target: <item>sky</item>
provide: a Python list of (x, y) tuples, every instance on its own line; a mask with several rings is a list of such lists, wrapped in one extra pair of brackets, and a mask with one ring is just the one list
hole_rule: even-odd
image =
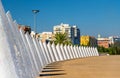
[(72, 26), (75, 25), (80, 29), (81, 33), (81, 35), (88, 35), (97, 37), (98, 33), (99, 34), (103, 37), (114, 36), (119, 36), (120, 34), (120, 0), (2, 0), (2, 3), (6, 12), (9, 10), (11, 13), (13, 19), (17, 21), (18, 24), (21, 24), (30, 26), (32, 29), (33, 31), (34, 27), (34, 15), (32, 12), (32, 10), (40, 10), (39, 14), (38, 12), (36, 18), (37, 19), (36, 21), (37, 33), (53, 31), (53, 26), (58, 25), (62, 23), (69, 24)]

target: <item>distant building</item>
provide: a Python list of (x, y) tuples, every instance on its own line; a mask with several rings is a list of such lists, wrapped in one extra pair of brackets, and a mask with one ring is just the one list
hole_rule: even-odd
[(28, 32), (30, 34), (31, 33), (31, 29), (30, 26), (24, 25), (19, 24), (18, 27), (19, 30), (21, 28), (24, 32), (24, 33)]
[(73, 26), (72, 28), (74, 32), (74, 36), (72, 40), (74, 41), (71, 41), (75, 44), (80, 44), (80, 30), (81, 29), (77, 28), (77, 26)]
[(109, 39), (107, 38), (98, 38), (97, 40), (98, 46), (104, 47), (105, 48), (109, 48)]
[(116, 36), (110, 36), (109, 39), (109, 44), (112, 45), (113, 43), (113, 45), (118, 42), (120, 42), (120, 37)]
[(53, 27), (53, 32), (54, 34), (59, 33), (67, 33), (68, 37), (72, 42), (74, 44), (80, 44), (80, 32), (79, 28), (76, 27), (78, 26), (70, 26), (69, 24), (65, 24), (61, 23), (60, 25), (57, 25)]
[(41, 40), (43, 42), (48, 42), (54, 39), (54, 34), (51, 32), (41, 32), (43, 33), (39, 33), (39, 40)]
[(81, 45), (86, 46), (97, 46), (97, 39), (95, 37), (91, 36), (87, 36), (89, 35), (85, 36), (81, 36), (80, 40), (81, 38)]

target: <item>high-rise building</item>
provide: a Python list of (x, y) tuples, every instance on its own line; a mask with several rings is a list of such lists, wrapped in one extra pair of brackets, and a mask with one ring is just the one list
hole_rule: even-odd
[(76, 27), (78, 26), (72, 26), (73, 32), (74, 30), (74, 35), (73, 39), (72, 39), (74, 44), (80, 44), (80, 29)]
[(69, 24), (65, 24), (61, 23), (60, 25), (57, 25), (53, 27), (53, 32), (54, 34), (59, 33), (67, 33), (68, 38), (70, 39), (73, 44), (80, 44), (80, 32), (79, 28), (76, 27), (78, 26), (70, 26)]
[(91, 36), (87, 36), (89, 35), (85, 36), (81, 36), (81, 45), (86, 46), (97, 46), (97, 39), (95, 37)]

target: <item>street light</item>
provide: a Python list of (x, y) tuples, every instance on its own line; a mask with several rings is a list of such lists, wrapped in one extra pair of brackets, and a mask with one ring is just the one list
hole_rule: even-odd
[(32, 11), (34, 14), (34, 32), (38, 32), (36, 30), (37, 27), (36, 26), (36, 14), (40, 11), (38, 10), (32, 10)]

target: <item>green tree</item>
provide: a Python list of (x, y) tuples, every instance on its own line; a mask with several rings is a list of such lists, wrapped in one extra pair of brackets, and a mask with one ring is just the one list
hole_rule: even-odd
[(71, 45), (72, 43), (70, 39), (68, 38), (66, 33), (57, 33), (56, 32), (55, 37), (54, 43), (56, 44), (60, 43), (58, 44), (62, 44), (65, 45), (63, 44)]
[(113, 44), (108, 48), (106, 48), (98, 46), (98, 51), (101, 52), (105, 53), (106, 52), (110, 54), (111, 55), (120, 55), (120, 42), (115, 42), (117, 43)]

